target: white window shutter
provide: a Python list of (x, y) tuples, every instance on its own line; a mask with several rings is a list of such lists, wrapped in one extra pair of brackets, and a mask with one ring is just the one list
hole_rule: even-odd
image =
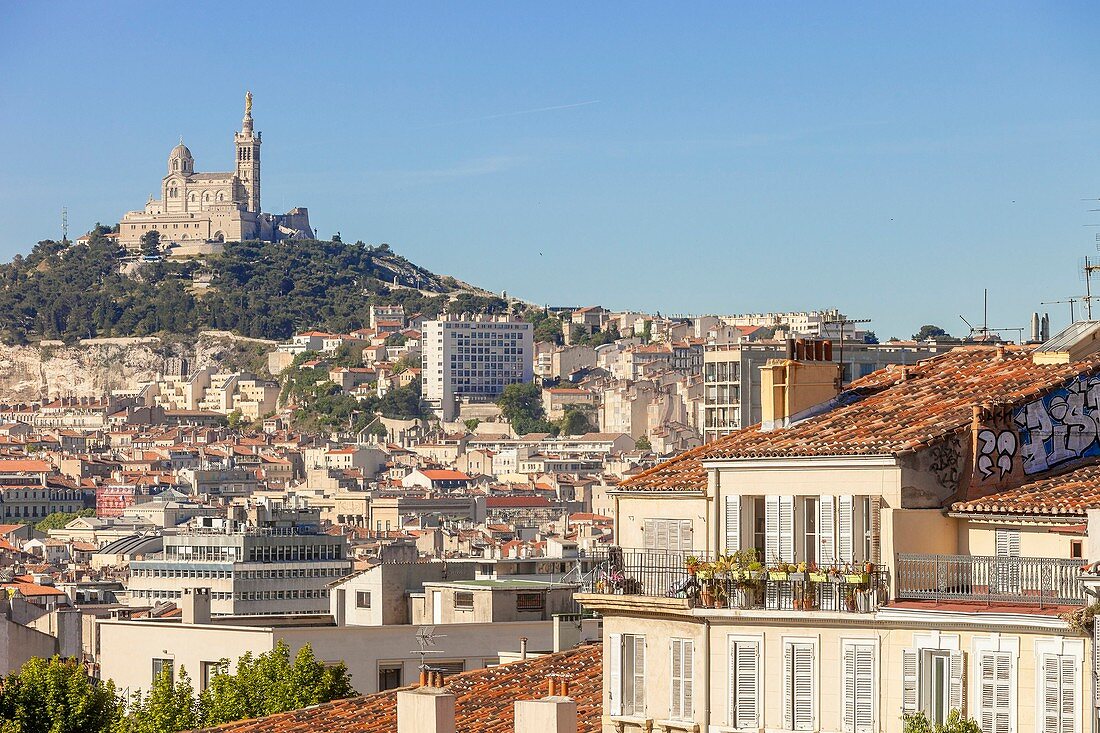
[(854, 733), (856, 716), (856, 658), (856, 649), (854, 645), (846, 644), (843, 646), (842, 663), (842, 680), (843, 688), (842, 723), (844, 733)]
[(609, 715), (622, 715), (623, 679), (623, 672), (622, 665), (623, 659), (622, 634), (609, 634), (609, 668), (608, 689)]
[(738, 728), (759, 728), (758, 698), (759, 654), (759, 645), (755, 642), (731, 642), (729, 661), (730, 661), (730, 687), (731, 695), (729, 725)]
[(766, 564), (772, 564), (780, 561), (780, 555), (779, 496), (770, 495), (765, 498), (765, 557), (761, 561)]
[(682, 718), (683, 675), (682, 660), (682, 639), (670, 639), (670, 660), (671, 666), (670, 675), (671, 679), (670, 690), (670, 700), (669, 717), (674, 721)]
[(1042, 733), (1060, 733), (1060, 672), (1057, 655), (1045, 654), (1042, 658), (1042, 701), (1043, 705), (1042, 716)]
[(793, 563), (795, 559), (794, 554), (794, 496), (784, 496), (779, 498), (779, 558), (781, 562)]
[(982, 653), (978, 660), (979, 670), (979, 723), (983, 733), (1010, 733), (1011, 667), (1011, 655), (1007, 653), (987, 651)]
[(837, 552), (840, 562), (851, 563), (853, 559), (854, 540), (853, 535), (854, 516), (853, 505), (853, 497), (849, 495), (840, 495), (838, 499), (838, 528)]
[(965, 717), (965, 662), (964, 651), (951, 651), (949, 659), (949, 709), (958, 710)]
[(661, 545), (660, 534), (658, 541), (659, 545), (658, 549), (667, 550), (677, 550), (681, 547), (680, 530), (681, 526), (679, 520), (663, 520), (662, 523), (665, 528), (664, 543)]
[(795, 675), (794, 666), (794, 645), (789, 643), (784, 645), (783, 703), (783, 727), (787, 730), (794, 730), (794, 679)]
[(634, 660), (633, 701), (634, 715), (643, 715), (646, 708), (645, 701), (645, 636), (634, 635)]
[(821, 495), (819, 498), (817, 527), (819, 534), (818, 562), (822, 566), (835, 562), (837, 558), (835, 535), (835, 498), (831, 495)]
[(737, 495), (728, 495), (725, 499), (725, 553), (733, 553), (741, 550), (741, 497)]
[(691, 551), (694, 549), (693, 534), (693, 526), (691, 520), (682, 520), (680, 523), (680, 543), (677, 549), (684, 551)]
[(914, 649), (904, 649), (902, 653), (902, 706), (903, 712), (916, 712), (918, 707), (919, 659), (919, 652)]
[(1069, 655), (1063, 655), (1059, 657), (1061, 682), (1060, 691), (1061, 698), (1060, 713), (1061, 717), (1059, 733), (1074, 733), (1076, 725), (1077, 714), (1076, 707), (1076, 689), (1078, 685), (1078, 666), (1076, 658)]
[(694, 658), (693, 660), (694, 645), (692, 640), (683, 640), (681, 644), (682, 664), (682, 691), (683, 689), (681, 712), (682, 719), (687, 720), (693, 719), (693, 706)]
[(874, 645), (864, 644), (855, 647), (854, 671), (855, 679), (854, 712), (854, 733), (872, 733), (875, 727), (874, 723), (876, 680), (874, 672)]
[(1002, 528), (995, 529), (995, 554), (1000, 557), (1020, 557), (1020, 535), (1019, 530)]
[(814, 661), (813, 646), (808, 644), (798, 644), (794, 646), (793, 714), (795, 730), (814, 730), (814, 715), (815, 688), (814, 681)]
[(644, 545), (646, 549), (651, 550), (656, 549), (656, 520), (650, 519), (646, 519), (644, 522)]

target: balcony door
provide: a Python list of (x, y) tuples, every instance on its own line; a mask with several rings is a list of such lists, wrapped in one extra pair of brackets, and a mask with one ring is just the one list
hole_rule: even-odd
[(1020, 594), (1022, 590), (1020, 551), (1020, 534), (1018, 529), (999, 528), (995, 529), (995, 555), (993, 569), (993, 592), (1004, 594)]

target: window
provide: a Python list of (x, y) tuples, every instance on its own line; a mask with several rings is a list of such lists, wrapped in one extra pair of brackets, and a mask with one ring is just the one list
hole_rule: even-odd
[(794, 510), (792, 496), (780, 496), (770, 495), (765, 498), (765, 550), (762, 562), (768, 563), (783, 562), (789, 563), (794, 562), (794, 532), (793, 528)]
[(371, 608), (371, 591), (356, 591), (356, 607), (359, 608), (367, 609)]
[(978, 666), (979, 689), (978, 702), (979, 708), (978, 720), (983, 733), (1011, 733), (1012, 655), (1008, 652), (984, 651), (979, 653)]
[(1071, 540), (1070, 545), (1070, 559), (1083, 559), (1083, 542), (1080, 540)]
[(759, 648), (759, 640), (741, 640), (731, 636), (729, 646), (729, 709), (728, 724), (733, 728), (759, 729)]
[(815, 686), (814, 682), (815, 652), (813, 643), (787, 641), (784, 646), (784, 676), (783, 719), (785, 728), (789, 730), (815, 730)]
[(173, 660), (168, 658), (152, 658), (152, 681), (155, 683), (157, 679), (163, 672), (167, 671), (168, 678), (170, 683), (174, 682)]
[(818, 555), (819, 535), (818, 531), (819, 509), (819, 499), (815, 497), (804, 497), (803, 504), (804, 558), (807, 563), (825, 562), (824, 556), (820, 559)]
[(645, 635), (622, 634), (609, 634), (610, 652), (609, 705), (610, 715), (627, 716), (645, 716)]
[(202, 661), (200, 664), (200, 692), (208, 689), (213, 679), (217, 674), (227, 672), (224, 662), (219, 661)]
[(1020, 538), (1019, 530), (1002, 528), (996, 528), (995, 533), (995, 546), (994, 575), (992, 579), (995, 592), (1008, 593), (1021, 593)]
[(691, 520), (665, 519), (646, 519), (644, 523), (644, 543), (646, 549), (657, 550), (691, 551), (693, 547), (693, 530)]
[(693, 715), (693, 641), (688, 639), (674, 639), (670, 639), (671, 685), (671, 696), (669, 714), (670, 720), (691, 720)]
[(963, 681), (964, 659), (962, 652), (948, 649), (925, 648), (903, 650), (903, 712), (924, 712), (933, 725), (945, 723), (949, 713), (953, 708), (963, 712)]
[(1041, 706), (1040, 729), (1041, 733), (1074, 733), (1077, 729), (1077, 710), (1078, 662), (1076, 656), (1048, 653), (1041, 656)]
[(465, 591), (456, 591), (454, 594), (454, 610), (468, 610), (472, 611), (474, 607), (474, 596), (473, 592)]
[(843, 648), (843, 687), (844, 691), (843, 710), (843, 725), (845, 733), (871, 733), (875, 728), (875, 647), (873, 643), (859, 642), (846, 642)]
[(516, 603), (517, 611), (524, 612), (540, 612), (544, 610), (544, 596), (540, 593), (518, 593), (516, 599)]
[(383, 691), (397, 688), (402, 685), (402, 675), (403, 669), (401, 664), (387, 664), (379, 666), (378, 679), (378, 691)]

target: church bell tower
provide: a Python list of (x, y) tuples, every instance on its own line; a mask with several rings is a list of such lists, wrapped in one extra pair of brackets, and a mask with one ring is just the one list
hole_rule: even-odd
[(244, 190), (244, 201), (248, 212), (260, 213), (260, 157), (261, 135), (253, 132), (253, 121), (251, 113), (252, 96), (250, 90), (245, 96), (245, 111), (241, 131), (235, 134), (235, 139), (237, 156), (236, 163), (236, 174)]

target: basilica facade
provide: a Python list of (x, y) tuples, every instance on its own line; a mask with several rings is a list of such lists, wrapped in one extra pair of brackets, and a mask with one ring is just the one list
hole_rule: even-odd
[(170, 153), (158, 200), (151, 195), (143, 210), (127, 212), (120, 222), (119, 242), (129, 250), (141, 249), (142, 237), (152, 230), (158, 230), (161, 243), (195, 249), (197, 254), (225, 241), (261, 240), (268, 241), (313, 237), (306, 208), (296, 208), (284, 215), (262, 214), (260, 195), (261, 187), (260, 173), (262, 134), (255, 131), (251, 112), (252, 95), (247, 93), (241, 130), (234, 135), (236, 166), (233, 172), (195, 173), (195, 160), (182, 140)]

